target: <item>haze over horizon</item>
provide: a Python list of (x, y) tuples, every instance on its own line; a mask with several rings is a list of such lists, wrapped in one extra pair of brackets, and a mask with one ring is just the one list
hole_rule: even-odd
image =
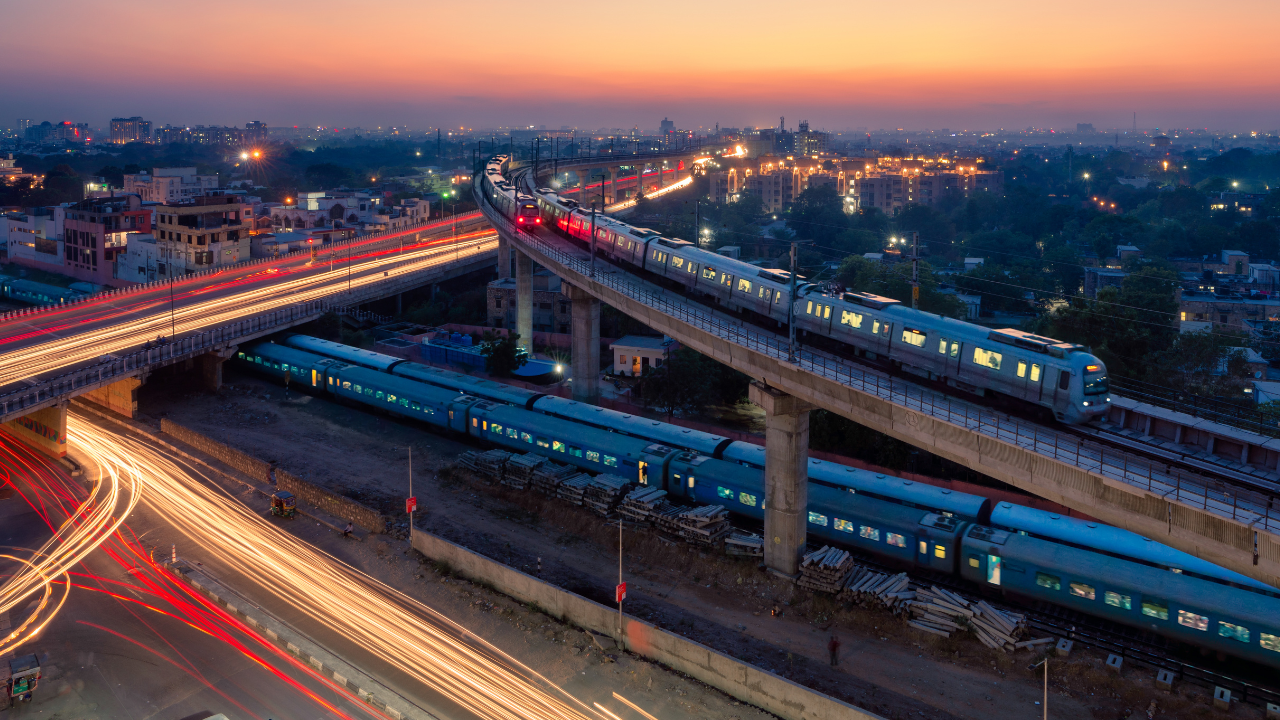
[(1207, 15), (1203, 3), (1175, 0), (1156, 5), (1085, 0), (1066, 10), (1007, 0), (989, 0), (980, 7), (924, 0), (910, 11), (817, 0), (778, 24), (767, 18), (778, 11), (756, 0), (720, 8), (663, 1), (649, 3), (643, 16), (615, 20), (610, 9), (577, 1), (539, 12), (509, 0), (468, 7), (391, 1), (369, 10), (331, 0), (285, 0), (265, 5), (231, 0), (211, 8), (142, 0), (126, 6), (62, 0), (34, 3), (0, 0), (10, 28), (48, 28), (49, 32), (12, 32), (0, 78), (9, 117), (103, 125), (113, 116), (142, 115), (159, 124), (235, 124), (261, 119), (270, 125), (381, 126), (501, 126), (650, 127), (665, 115), (683, 128), (775, 125), (779, 115), (834, 132), (857, 127), (923, 129), (1071, 128), (1084, 121), (1102, 130), (1137, 126), (1271, 132), (1280, 127), (1280, 46), (1271, 34), (1280, 24), (1280, 4), (1254, 0), (1227, 0)]

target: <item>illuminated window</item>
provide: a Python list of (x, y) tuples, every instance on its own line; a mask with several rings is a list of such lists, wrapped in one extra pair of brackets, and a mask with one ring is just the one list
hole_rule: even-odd
[(580, 448), (572, 446), (568, 446), (568, 454), (573, 457), (582, 458), (583, 456), (583, 450)]
[(1127, 611), (1132, 609), (1130, 596), (1107, 590), (1104, 594), (1104, 602), (1108, 605), (1122, 609)]
[(351, 384), (349, 381), (346, 381), (342, 382), (342, 388), (345, 390), (351, 390), (352, 388)]
[(832, 306), (828, 305), (824, 307), (823, 314), (823, 319), (830, 319), (830, 317)]
[(505, 430), (507, 438), (518, 439), (520, 434), (518, 430), (514, 428), (509, 427)]
[(1017, 375), (1020, 379), (1026, 377), (1028, 365), (1025, 361), (1019, 360), (1017, 364)]
[(970, 556), (968, 559), (969, 567), (976, 568), (980, 567), (980, 559), (976, 556)]
[(766, 299), (766, 303), (768, 301), (769, 289), (763, 286), (759, 287), (759, 297)]
[[(418, 411), (422, 409), (422, 407), (420, 403), (416, 401), (410, 401), (410, 408), (415, 411)], [(499, 426), (494, 426), (497, 427)]]
[(533, 437), (529, 432), (520, 431), (520, 440), (527, 443), (531, 444), (535, 443)]
[(880, 533), (878, 529), (867, 526), (860, 526), (859, 533), (861, 537), (870, 540), (879, 541), (880, 537)]
[(694, 476), (690, 475), (687, 479), (687, 484), (688, 488), (695, 488), (696, 480)]
[(1168, 609), (1167, 604), (1162, 601), (1148, 600), (1144, 600), (1141, 605), (1143, 615), (1156, 618), (1162, 620), (1168, 620)]
[(902, 341), (910, 345), (923, 348), (926, 340), (926, 334), (910, 329), (903, 329), (901, 336)]
[(472, 425), (473, 427), (477, 427), (479, 423), (478, 419), (473, 417), (471, 420), (472, 421)]
[(1280, 636), (1278, 636), (1266, 633), (1260, 633), (1260, 646), (1265, 649), (1276, 652), (1280, 652)]
[(1040, 572), (1036, 572), (1036, 585), (1053, 590), (1061, 590), (1061, 585), (1060, 578)]
[(1031, 382), (1039, 382), (1041, 378), (1042, 369), (1040, 364), (1032, 364), (1030, 378)]
[(1073, 582), (1069, 584), (1070, 592), (1073, 596), (1081, 597), (1088, 600), (1092, 600), (1096, 599), (1095, 589), (1091, 586), (1086, 584)]
[(881, 323), (879, 320), (873, 320), (872, 329), (872, 334), (880, 334)]
[(939, 353), (945, 355), (947, 352), (947, 341), (945, 338), (940, 340), (939, 345)]
[(859, 330), (862, 326), (863, 316), (860, 314), (848, 311), (842, 311), (841, 316), (841, 324), (849, 326)]
[(1001, 585), (1002, 565), (1002, 560), (1000, 556), (989, 554), (987, 566), (987, 580), (990, 584), (997, 585)]
[(551, 447), (553, 451), (564, 453), (566, 450), (566, 445), (564, 442), (556, 440), (552, 440)]
[(813, 313), (814, 304), (813, 301), (807, 301), (806, 314), (812, 315)]
[(704, 267), (701, 274), (704, 279), (715, 279), (716, 271), (711, 267)]
[(834, 520), (834, 529), (850, 533), (856, 532), (855, 524), (849, 521), (836, 518)]
[(889, 545), (901, 548), (907, 547), (904, 535), (890, 532), (886, 534), (886, 541)]
[(732, 500), (734, 497), (734, 491), (721, 486), (717, 488), (717, 496), (722, 499), (727, 499)]
[(1250, 640), (1250, 631), (1245, 627), (1224, 622), (1219, 622), (1219, 636), (1230, 638), (1247, 644)]
[(743, 492), (739, 493), (739, 502), (748, 506), (755, 507), (758, 501), (757, 496)]
[(498, 435), (503, 435), (503, 426), (496, 423), (492, 423), (489, 427), (490, 431), (491, 432)]
[(740, 278), (738, 281), (737, 286), (738, 291), (743, 293), (750, 294), (752, 289), (751, 282), (745, 279)]
[(987, 367), (994, 370), (1000, 370), (1002, 359), (1002, 354), (975, 347), (973, 355), (973, 362), (981, 366)]
[(673, 258), (671, 263), (672, 267), (679, 269), (684, 267), (684, 260), (678, 256)]
[(609, 467), (618, 467), (618, 462), (616, 457), (605, 455), (604, 458), (604, 464)]
[(1202, 631), (1207, 631), (1208, 623), (1208, 617), (1200, 615), (1183, 610), (1178, 610), (1178, 624)]
[(947, 551), (946, 546), (939, 544), (934, 544), (934, 554), (935, 558), (942, 559), (946, 559), (947, 555)]
[(600, 454), (598, 451), (586, 450), (586, 459), (591, 462), (600, 463)]
[(732, 285), (732, 276), (726, 274), (722, 274), (720, 280), (721, 284), (728, 285)]
[(928, 542), (923, 540), (918, 542), (918, 548), (919, 554), (923, 555), (927, 555), (928, 551)]
[(952, 342), (950, 349), (950, 358), (957, 358), (959, 355), (959, 342)]
[(828, 526), (828, 518), (822, 514), (810, 511), (808, 514), (808, 522), (817, 525), (824, 527)]

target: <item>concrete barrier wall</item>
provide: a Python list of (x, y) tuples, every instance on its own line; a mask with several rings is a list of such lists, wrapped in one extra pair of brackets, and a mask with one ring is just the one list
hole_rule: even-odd
[(257, 481), (270, 483), (272, 465), (185, 427), (166, 418), (161, 419), (161, 431), (232, 467)]
[(385, 519), (379, 512), (343, 496), (338, 495), (306, 481), (278, 468), (275, 473), (277, 489), (290, 491), (298, 498), (298, 502), (317, 507), (332, 515), (352, 522), (373, 534), (381, 534), (385, 528)]
[[(623, 615), (623, 643), (627, 650), (681, 672), (743, 701), (788, 720), (880, 720), (878, 716), (745, 663), (705, 646), (631, 617)], [(617, 638), (618, 611), (540, 580), (434, 535), (414, 529), (411, 545), (426, 557), (447, 564), (460, 575), (487, 585), (519, 601), (533, 604), (548, 614), (581, 627)]]

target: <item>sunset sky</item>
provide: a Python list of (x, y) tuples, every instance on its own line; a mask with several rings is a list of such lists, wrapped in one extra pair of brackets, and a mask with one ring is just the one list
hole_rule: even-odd
[(6, 126), (19, 117), (104, 125), (111, 116), (141, 115), (159, 124), (236, 124), (372, 126), (526, 125), (653, 128), (666, 115), (682, 126), (771, 126), (784, 114), (790, 127), (807, 118), (816, 129), (1066, 127), (1085, 121), (1102, 128), (1128, 127), (1136, 110), (1140, 126), (1272, 131), (1280, 127), (1280, 3), (1273, 0), (1012, 2), (1008, 1), (877, 3), (819, 0), (801, 3), (758, 2), (520, 3), (507, 0), (441, 4), (420, 1), (222, 0), (216, 3), (76, 0), (0, 0), (5, 38), (0, 80)]

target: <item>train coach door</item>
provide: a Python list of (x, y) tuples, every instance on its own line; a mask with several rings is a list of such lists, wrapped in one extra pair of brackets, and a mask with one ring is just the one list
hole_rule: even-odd
[(649, 464), (644, 461), (638, 461), (638, 480), (639, 484), (648, 486), (649, 482), (648, 472)]

